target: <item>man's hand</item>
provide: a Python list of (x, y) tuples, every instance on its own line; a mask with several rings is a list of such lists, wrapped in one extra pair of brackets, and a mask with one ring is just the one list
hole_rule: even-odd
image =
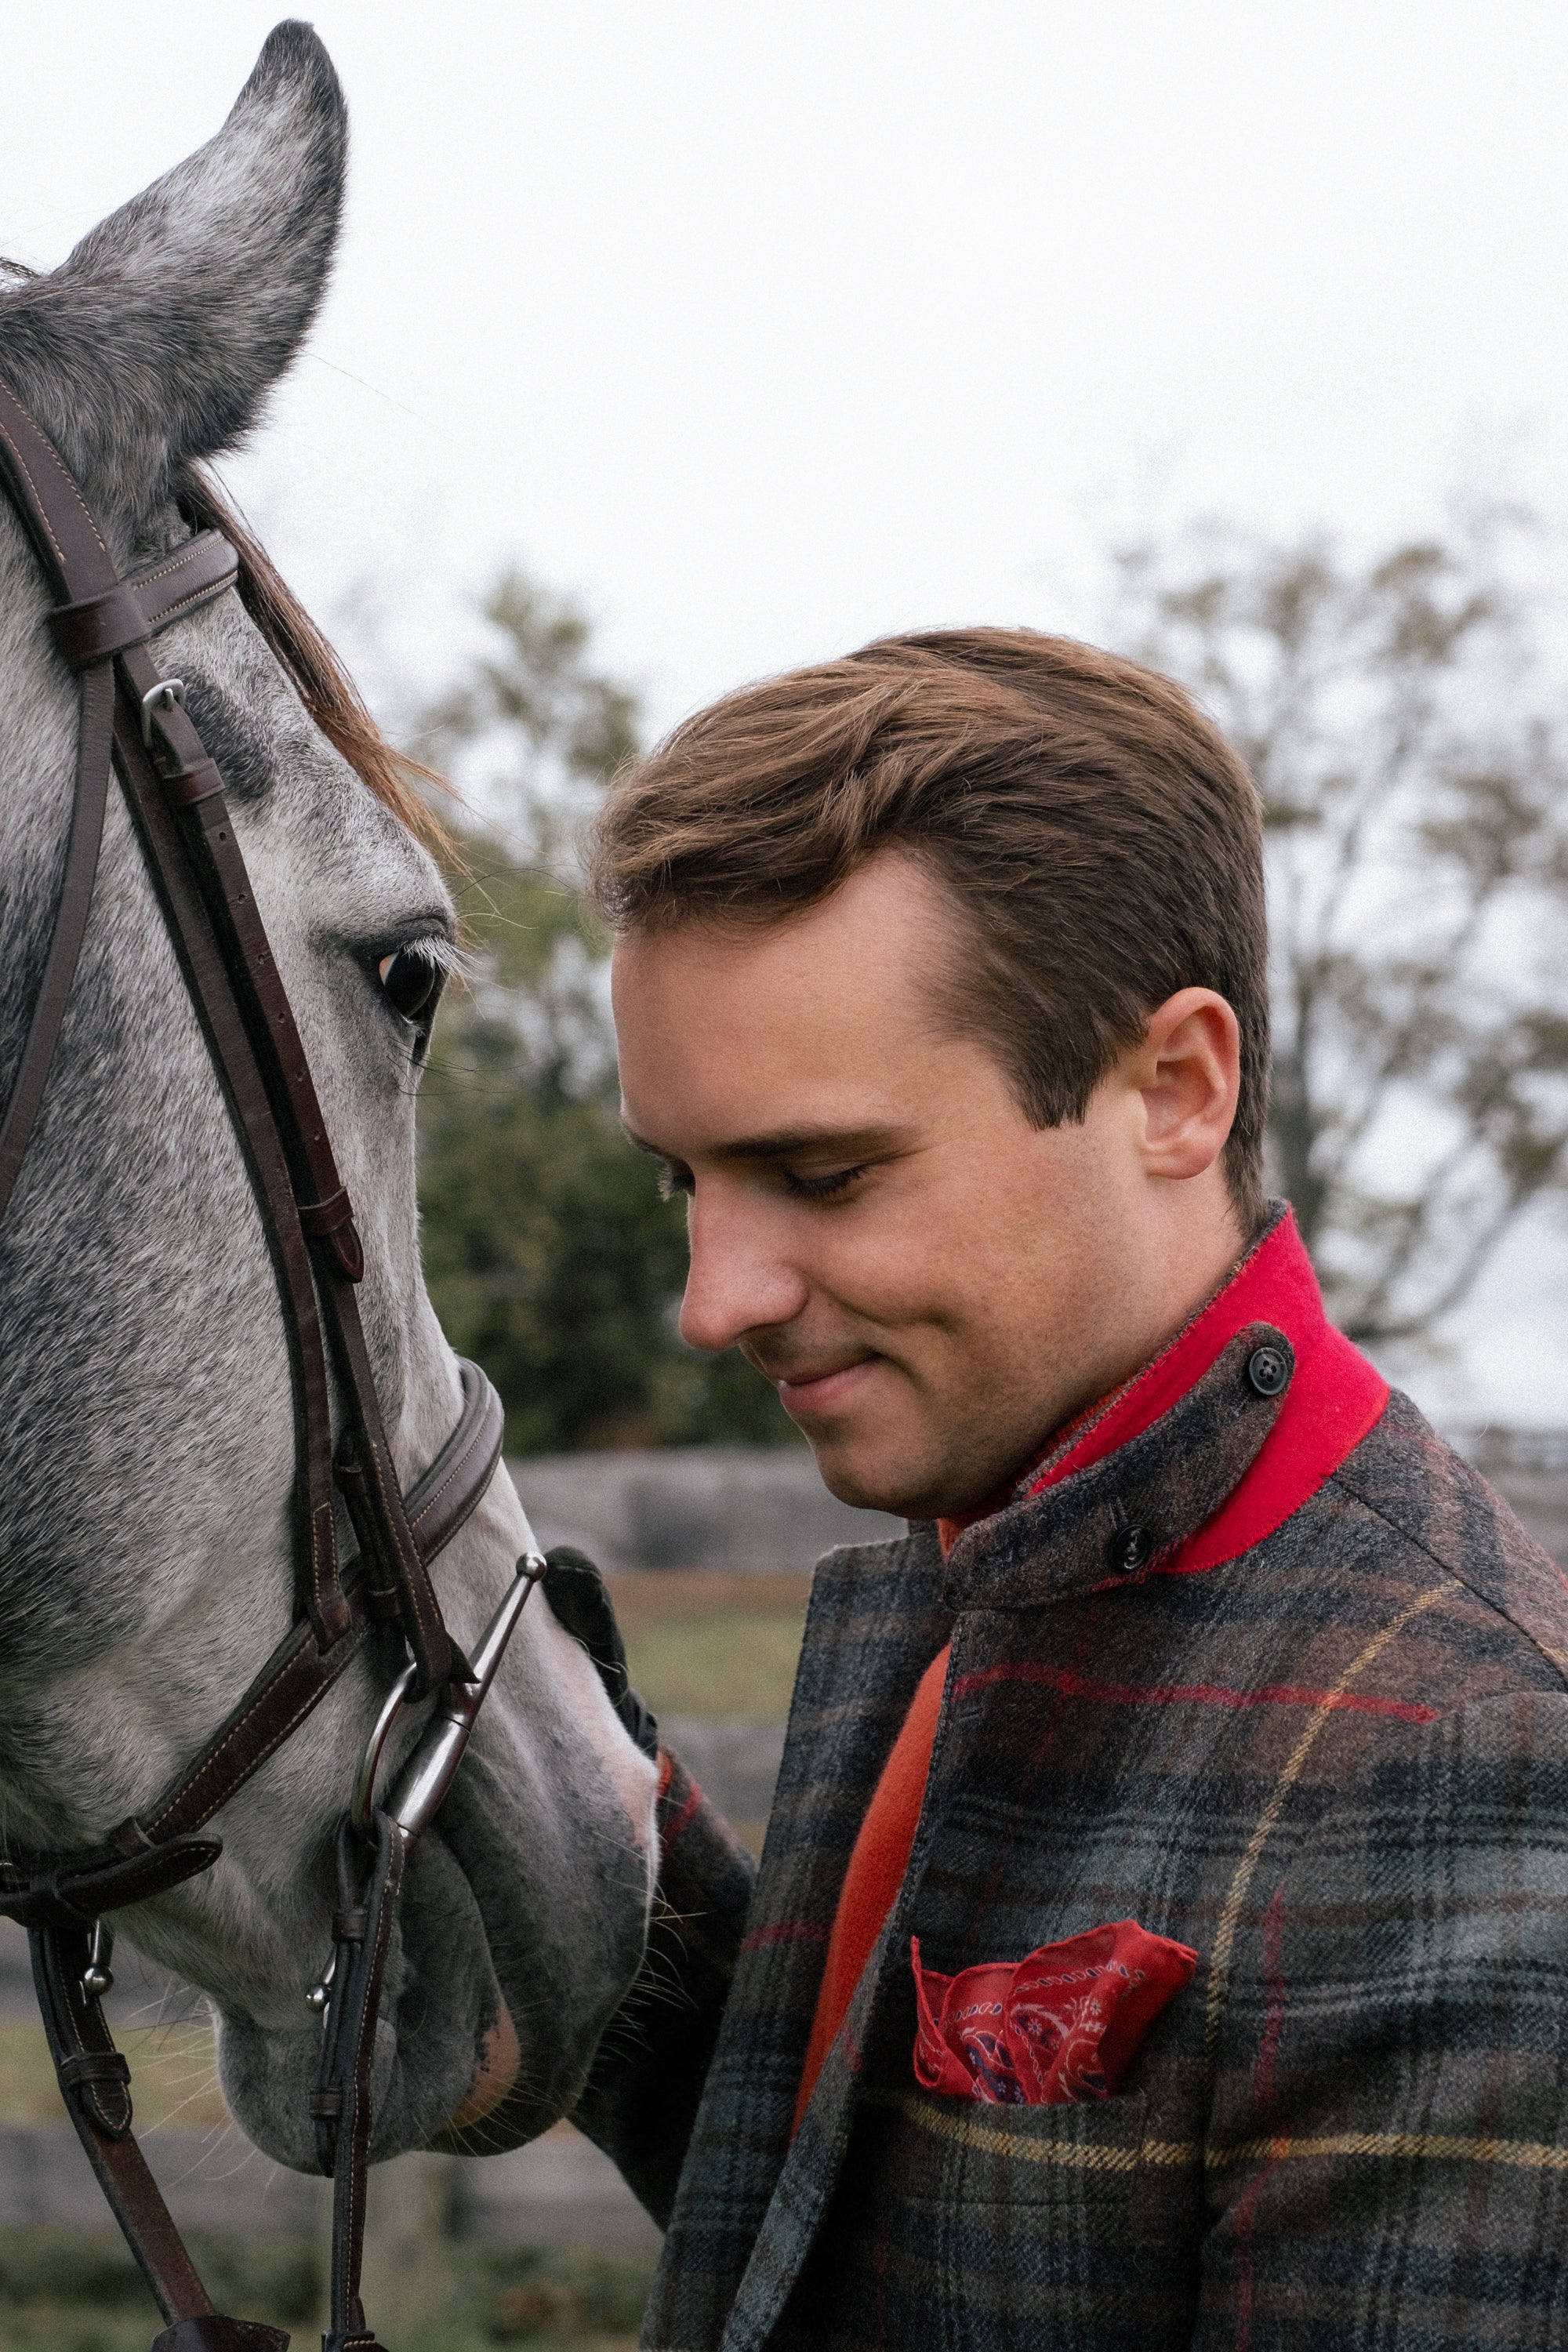
[(557, 1620), (585, 1648), (628, 1735), (648, 1758), (658, 1756), (658, 1723), (638, 1693), (630, 1686), (624, 1643), (603, 1575), (587, 1556), (572, 1546), (558, 1546), (547, 1553), (543, 1591)]

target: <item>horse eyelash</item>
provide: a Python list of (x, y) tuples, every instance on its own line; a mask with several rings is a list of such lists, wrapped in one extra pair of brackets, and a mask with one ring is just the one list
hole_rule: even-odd
[(472, 982), (482, 969), (480, 958), (441, 933), (431, 933), (404, 941), (397, 951), (417, 950), (438, 968), (447, 981)]

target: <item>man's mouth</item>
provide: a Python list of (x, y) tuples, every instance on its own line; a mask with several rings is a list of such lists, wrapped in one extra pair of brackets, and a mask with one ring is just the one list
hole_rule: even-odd
[(876, 1353), (870, 1353), (845, 1365), (818, 1368), (802, 1367), (786, 1375), (773, 1375), (780, 1400), (794, 1419), (837, 1410), (849, 1399), (879, 1360)]

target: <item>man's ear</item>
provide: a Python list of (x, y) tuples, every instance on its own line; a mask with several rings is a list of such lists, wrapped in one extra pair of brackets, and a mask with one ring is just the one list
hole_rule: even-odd
[(164, 502), (186, 464), (229, 448), (256, 422), (267, 393), (293, 358), (321, 302), (342, 213), (347, 110), (327, 51), (309, 25), (290, 20), (275, 28), (224, 127), (212, 141), (93, 229), (58, 269), (44, 277), (0, 281), (0, 365), (101, 511), (129, 527)]
[(1179, 1180), (1200, 1175), (1219, 1158), (1234, 1122), (1239, 1088), (1240, 1043), (1237, 1017), (1227, 1001), (1211, 989), (1187, 988), (1172, 996), (1152, 1014), (1141, 1045), (1131, 1054), (1129, 1075), (1142, 1101), (1142, 1157), (1149, 1175)]

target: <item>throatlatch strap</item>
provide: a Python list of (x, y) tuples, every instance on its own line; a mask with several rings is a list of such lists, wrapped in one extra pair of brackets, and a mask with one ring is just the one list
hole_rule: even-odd
[(119, 2221), (166, 2321), (213, 2315), (214, 2309), (132, 2132), (132, 2108), (126, 2063), (115, 2048), (99, 2000), (86, 1990), (84, 1979), (92, 1954), (89, 1932), (44, 1927), (29, 1931), (34, 1979), (41, 2014), (68, 2114), (110, 2206)]
[(25, 1045), (0, 1126), (0, 1220), (4, 1216), (22, 1168), (48, 1077), (83, 944), (99, 859), (106, 809), (115, 696), (113, 670), (107, 663), (83, 672), (80, 684), (78, 754), (71, 824), (49, 945)]
[(116, 720), (116, 761), (148, 870), (226, 1098), (262, 1214), (282, 1312), (290, 1368), (295, 1443), (295, 1553), (300, 1567), (300, 1598), (320, 1650), (326, 1652), (348, 1625), (338, 1576), (331, 1384), (310, 1254), (299, 1223), (289, 1161), (235, 992), (182, 843), (179, 826), (140, 734), (140, 727), (122, 708)]
[[(242, 1057), (226, 1042), (220, 1062), (247, 1131), (258, 1118), (279, 1138), (288, 1164), (292, 1192), (287, 1212), (271, 1211), (270, 1221), (302, 1237), (317, 1273), (319, 1299), (365, 1482), (364, 1500), (372, 1532), (360, 1528), (361, 1543), (397, 1597), (399, 1619), (416, 1669), (418, 1695), (468, 1673), (467, 1662), (450, 1636), (406, 1518), (363, 1333), (355, 1288), (363, 1273), (363, 1254), (289, 1002), (272, 956), (218, 774), (183, 708), (159, 708), (152, 713), (152, 760), (121, 719), (117, 740), (120, 761), (142, 804), (151, 797), (142, 777), (147, 771), (176, 814), (178, 829), (249, 1050)], [(120, 670), (137, 706), (157, 687), (157, 671), (143, 646), (131, 646), (119, 655)], [(315, 1496), (319, 1447), (310, 1454), (311, 1551), (331, 1541), (331, 1523)], [(258, 1079), (266, 1100), (259, 1114), (239, 1097)], [(154, 836), (144, 817), (144, 839)]]

